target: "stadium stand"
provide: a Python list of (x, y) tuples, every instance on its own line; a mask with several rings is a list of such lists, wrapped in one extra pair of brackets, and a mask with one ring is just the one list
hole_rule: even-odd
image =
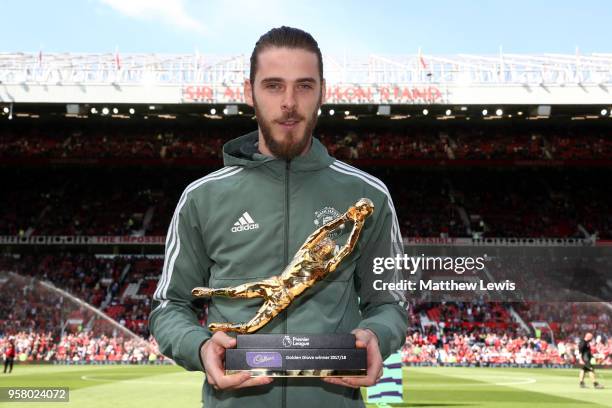
[[(593, 236), (604, 239), (612, 238), (612, 216), (609, 212), (610, 191), (607, 187), (610, 171), (593, 169), (577, 169), (570, 173), (553, 169), (458, 169), (451, 172), (439, 170), (374, 168), (373, 173), (386, 181), (395, 201), (403, 235), (415, 237), (572, 237), (587, 238)], [(0, 235), (36, 236), (41, 235), (165, 235), (175, 205), (183, 189), (191, 182), (210, 172), (211, 168), (167, 172), (162, 169), (139, 169), (127, 173), (119, 169), (94, 169), (76, 173), (69, 169), (48, 170), (43, 174), (37, 171), (7, 169), (7, 193), (0, 197), (0, 204), (4, 210), (0, 216)], [(122, 180), (121, 186), (116, 183), (117, 178)]]
[[(422, 125), (413, 127), (389, 126), (323, 126), (318, 134), (333, 155), (363, 168), (384, 180), (393, 195), (403, 236), (415, 238), (553, 238), (612, 239), (610, 168), (591, 165), (612, 160), (612, 142), (602, 128), (585, 126), (491, 126), (480, 124), (471, 127)], [(165, 236), (174, 208), (183, 189), (192, 181), (219, 167), (221, 145), (230, 137), (242, 133), (243, 123), (228, 131), (216, 126), (202, 131), (165, 125), (121, 127), (106, 125), (62, 125), (45, 127), (12, 125), (0, 130), (0, 159), (3, 163), (4, 192), (0, 197), (0, 236), (24, 238), (43, 236)], [(0, 290), (9, 296), (0, 296), (0, 354), (11, 336), (16, 339), (18, 358), (23, 361), (78, 361), (155, 362), (164, 361), (146, 327), (151, 298), (164, 260), (158, 248), (154, 255), (144, 255), (142, 248), (130, 247), (125, 255), (110, 245), (106, 247), (7, 248), (0, 257), (0, 272), (12, 273), (24, 278), (20, 281), (9, 277), (0, 280)], [(575, 363), (576, 341), (586, 329), (595, 333), (594, 355), (598, 364), (612, 365), (611, 311), (606, 305), (574, 303), (565, 304), (478, 302), (412, 303), (409, 313), (411, 324), (403, 351), (404, 363), (545, 364)], [(141, 337), (141, 341), (98, 327), (100, 322), (77, 310), (66, 311), (62, 295), (34, 290), (34, 280), (46, 281), (97, 308), (120, 325)], [(525, 270), (527, 260), (517, 260), (512, 274)], [(530, 257), (528, 264), (538, 266), (539, 259)], [(203, 308), (199, 320), (205, 324), (206, 315)]]

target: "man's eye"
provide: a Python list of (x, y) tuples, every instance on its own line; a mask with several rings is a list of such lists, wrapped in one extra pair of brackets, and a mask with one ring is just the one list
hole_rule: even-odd
[(312, 89), (312, 86), (309, 84), (300, 84), (299, 87), (301, 89)]
[(272, 90), (280, 89), (280, 84), (267, 84), (266, 87), (268, 89), (274, 89)]

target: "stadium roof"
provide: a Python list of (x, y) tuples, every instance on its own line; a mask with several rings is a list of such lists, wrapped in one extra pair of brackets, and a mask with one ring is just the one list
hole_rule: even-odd
[[(530, 55), (516, 54), (480, 55), (462, 54), (449, 56), (429, 55), (404, 55), (388, 56), (382, 55), (354, 56), (338, 58), (325, 57), (325, 77), (333, 83), (361, 83), (365, 84), (388, 83), (467, 83), (478, 84), (503, 83), (512, 84), (569, 83), (598, 84), (612, 83), (612, 54), (595, 53), (590, 55), (554, 54)], [(244, 55), (228, 56), (189, 54), (84, 54), (54, 53), (50, 54), (0, 53), (0, 81), (4, 84), (31, 82), (51, 84), (61, 83), (107, 83), (140, 84), (147, 83), (177, 85), (242, 81), (249, 71), (249, 57)]]
[[(474, 55), (463, 54), (449, 56), (419, 54), (394, 56), (376, 55), (324, 58), (325, 74), (328, 87), (328, 103), (381, 104), (523, 103), (574, 104), (599, 104), (612, 102), (609, 89), (612, 84), (612, 54), (595, 53), (590, 55), (560, 54), (524, 55), (520, 54)], [(0, 53), (0, 102), (40, 102), (191, 103), (242, 103), (242, 85), (249, 72), (249, 58), (244, 55), (227, 56), (188, 54), (78, 54), (62, 53), (48, 54)]]

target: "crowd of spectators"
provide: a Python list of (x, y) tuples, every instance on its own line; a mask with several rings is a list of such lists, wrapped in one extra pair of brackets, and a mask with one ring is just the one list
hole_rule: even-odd
[[(18, 359), (25, 361), (88, 361), (153, 362), (161, 358), (147, 328), (151, 299), (164, 259), (158, 256), (100, 256), (83, 254), (59, 253), (0, 257), (0, 289), (5, 294), (0, 299), (0, 351), (10, 337), (16, 339)], [(405, 363), (537, 363), (575, 363), (575, 342), (588, 331), (595, 333), (594, 354), (598, 364), (612, 364), (611, 309), (606, 303), (507, 303), (478, 301), (470, 302), (418, 302), (413, 300), (409, 309), (410, 326), (403, 352)], [(104, 311), (115, 323), (97, 318), (87, 309), (57, 291), (42, 285), (43, 280)], [(203, 308), (198, 319), (205, 325), (205, 312)], [(513, 313), (513, 308), (522, 319), (521, 325)], [(133, 335), (117, 328), (127, 327)]]
[[(461, 332), (453, 332), (449, 334), (439, 334), (432, 332), (425, 334), (415, 331), (408, 335), (405, 344), (402, 349), (402, 358), (405, 363), (455, 364), (478, 364), (482, 365), (495, 364), (578, 364), (577, 348), (580, 336), (571, 337), (552, 344), (543, 339), (525, 335), (519, 335), (503, 331), (470, 330)], [(606, 337), (598, 335), (591, 346), (595, 364), (610, 366), (612, 362), (612, 337)]]
[[(555, 338), (541, 331), (528, 331), (512, 321), (507, 305), (493, 302), (425, 303), (413, 302), (409, 312), (411, 324), (407, 333), (406, 342), (401, 351), (404, 363), (451, 364), (577, 364), (577, 344), (586, 331), (595, 332), (595, 340), (591, 345), (595, 364), (612, 366), (612, 333), (610, 329), (610, 310), (602, 303), (593, 304), (570, 303), (560, 308), (550, 304), (524, 304), (521, 313), (524, 317), (547, 321), (555, 328), (554, 320), (566, 313), (573, 313), (574, 318), (562, 323)], [(0, 331), (0, 357), (10, 338), (15, 341), (17, 360), (24, 362), (91, 362), (152, 363), (164, 361), (152, 336), (139, 337), (126, 335), (120, 333), (102, 334), (80, 328), (69, 330), (60, 335), (57, 330), (46, 330), (41, 326), (16, 326), (13, 319), (13, 327), (20, 327), (15, 331)], [(581, 325), (574, 325), (575, 320), (587, 322)]]
[[(536, 131), (478, 127), (449, 129), (336, 130), (323, 127), (317, 133), (332, 155), (350, 161), (385, 161), (386, 166), (366, 169), (384, 180), (392, 193), (404, 237), (587, 237), (612, 238), (612, 214), (610, 208), (609, 170), (598, 168), (522, 169), (475, 167), (447, 169), (399, 168), (402, 160), (471, 161), (532, 161), (545, 162), (601, 159), (612, 160), (612, 139), (599, 130), (550, 129)], [(221, 162), (221, 144), (244, 131), (170, 129), (50, 128), (7, 129), (0, 132), (0, 159), (18, 160), (26, 164), (28, 159), (92, 161), (91, 166), (51, 168), (5, 169), (4, 192), (0, 198), (0, 235), (164, 235), (183, 188)], [(147, 328), (151, 298), (164, 260), (160, 257), (109, 256), (80, 253), (34, 253), (0, 256), (0, 355), (10, 337), (15, 339), (18, 361), (95, 361), (150, 362), (163, 360)], [(414, 303), (409, 311), (411, 324), (403, 352), (405, 363), (575, 363), (576, 340), (586, 331), (595, 332), (594, 353), (597, 363), (612, 365), (611, 315), (607, 305), (571, 303), (556, 304), (528, 303), (510, 305), (491, 302), (466, 303)], [(94, 163), (101, 158), (128, 164), (132, 161), (200, 159), (211, 161), (207, 168), (102, 168)], [(66, 297), (39, 284), (45, 280), (106, 313), (115, 322), (140, 337), (129, 335), (70, 302)], [(527, 324), (546, 323), (526, 330), (510, 314), (513, 307)], [(198, 319), (205, 321), (204, 309)]]
[[(139, 256), (104, 256), (82, 253), (60, 253), (58, 254), (33, 254), (0, 257), (0, 269), (3, 278), (0, 282), (0, 289), (5, 293), (17, 295), (0, 297), (0, 332), (12, 333), (24, 330), (58, 330), (71, 319), (81, 321), (79, 325), (73, 326), (82, 329), (90, 324), (92, 329), (99, 329), (104, 332), (115, 329), (102, 319), (97, 318), (91, 311), (66, 298), (60, 293), (41, 284), (46, 281), (95, 307), (100, 309), (117, 322), (139, 336), (149, 337), (147, 321), (150, 310), (150, 303), (163, 263), (162, 256), (145, 257)], [(205, 318), (203, 309), (200, 318)]]
[(570, 338), (577, 333), (593, 332), (594, 333), (604, 333), (612, 331), (612, 310), (609, 305), (599, 302), (558, 302), (552, 303), (526, 302), (521, 304), (517, 305), (516, 309), (524, 320), (530, 322), (546, 322), (546, 330), (550, 330), (555, 337), (563, 339)]
[[(527, 302), (506, 304), (497, 302), (450, 302), (428, 303), (412, 301), (410, 309), (411, 323), (402, 352), (403, 362), (438, 364), (444, 363), (491, 364), (577, 364), (577, 348), (579, 340), (588, 332), (595, 333), (595, 340), (591, 345), (596, 364), (612, 365), (612, 310), (609, 304), (600, 302), (588, 303), (580, 302), (546, 303)], [(511, 313), (512, 309), (518, 311), (522, 324)]]
[(570, 131), (566, 133), (557, 133), (549, 136), (548, 141), (552, 157), (562, 160), (581, 160), (604, 159), (612, 157), (612, 139), (607, 135), (603, 133), (578, 133), (574, 131)]
[(163, 362), (166, 358), (159, 352), (157, 344), (153, 336), (146, 339), (142, 338), (104, 335), (94, 336), (91, 332), (68, 333), (60, 337), (55, 336), (52, 332), (38, 331), (21, 331), (8, 336), (0, 336), (0, 357), (4, 352), (11, 338), (15, 341), (16, 360), (22, 362), (62, 362), (66, 363), (89, 362), (103, 363), (108, 362), (137, 364)]
[[(611, 239), (612, 235), (611, 192), (607, 185), (611, 175), (609, 170), (601, 169), (456, 169), (452, 171), (431, 169), (396, 169), (384, 167), (370, 170), (386, 183), (392, 195), (403, 235), (409, 237), (569, 237)], [(7, 170), (5, 192), (0, 198), (0, 235), (22, 236), (55, 235), (142, 235), (165, 236), (174, 209), (184, 188), (193, 181), (213, 170), (208, 168), (165, 171), (157, 169), (87, 169), (83, 171), (61, 168), (43, 172), (35, 170)]]
[(149, 133), (145, 133), (138, 129), (127, 131), (111, 129), (107, 130), (71, 130), (65, 129), (49, 130), (31, 129), (25, 135), (20, 132), (5, 132), (0, 135), (0, 158), (35, 158), (58, 159), (149, 159), (201, 158), (210, 159), (219, 159), (224, 138), (217, 132), (203, 134), (199, 131), (153, 131)]
[(607, 185), (610, 172), (603, 170), (577, 170), (571, 171), (550, 169), (546, 170), (483, 171), (469, 170), (447, 174), (446, 182), (453, 186), (455, 205), (464, 209), (469, 222), (470, 231), (485, 237), (578, 237), (585, 238), (592, 235), (602, 238), (612, 237), (612, 215), (609, 204), (611, 199)]
[[(612, 140), (601, 129), (568, 129), (556, 128), (540, 129), (480, 126), (467, 128), (405, 127), (370, 128), (366, 126), (351, 130), (320, 126), (316, 133), (334, 156), (343, 159), (429, 160), (433, 159), (456, 160), (587, 160), (612, 158)], [(248, 131), (239, 126), (229, 130), (213, 127), (203, 129), (185, 128), (125, 128), (119, 127), (93, 128), (85, 127), (78, 128), (34, 128), (12, 129), (0, 133), (0, 158), (87, 159), (153, 159), (157, 160), (192, 159), (219, 161), (221, 157), (221, 147), (226, 141)]]
[(181, 192), (191, 180), (199, 177), (191, 171), (183, 172), (179, 175), (167, 174), (163, 171), (150, 172), (145, 170), (95, 169), (90, 168), (78, 170), (64, 168), (42, 171), (36, 169), (11, 171), (7, 176), (5, 182), (5, 192), (0, 198), (0, 235), (17, 235), (26, 237), (40, 235), (165, 235), (174, 208)]

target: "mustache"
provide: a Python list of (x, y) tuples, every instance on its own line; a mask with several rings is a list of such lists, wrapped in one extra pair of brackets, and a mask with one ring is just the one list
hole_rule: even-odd
[(280, 118), (276, 120), (277, 122), (296, 121), (304, 120), (305, 118), (302, 116), (296, 113), (290, 113), (284, 115)]

